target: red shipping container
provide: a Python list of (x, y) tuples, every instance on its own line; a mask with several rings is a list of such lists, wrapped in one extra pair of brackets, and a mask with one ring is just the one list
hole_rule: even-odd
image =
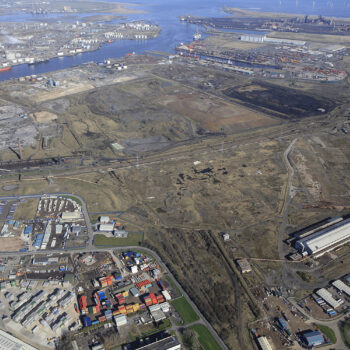
[(99, 322), (103, 322), (106, 321), (106, 316), (102, 316), (98, 318)]

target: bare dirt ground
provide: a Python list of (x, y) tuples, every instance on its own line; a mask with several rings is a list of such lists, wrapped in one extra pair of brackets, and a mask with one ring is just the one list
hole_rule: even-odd
[(187, 93), (189, 94), (179, 93), (178, 94), (164, 95), (158, 102), (166, 106), (172, 110), (187, 117), (197, 122), (205, 129), (213, 132), (217, 132), (224, 128), (229, 131), (238, 131), (247, 129), (272, 125), (279, 123), (273, 119), (238, 105), (227, 103), (217, 98), (211, 98), (201, 94)]
[(1, 246), (0, 250), (2, 251), (11, 252), (19, 251), (20, 249), (25, 248), (25, 244), (24, 243), (20, 238), (14, 237), (2, 237), (1, 240)]
[(33, 118), (36, 122), (41, 123), (48, 123), (57, 119), (57, 115), (56, 115), (53, 113), (45, 111), (40, 111), (42, 112), (37, 112), (33, 114)]
[(68, 88), (58, 88), (54, 90), (47, 92), (41, 93), (36, 96), (33, 96), (34, 101), (38, 103), (44, 102), (50, 100), (52, 100), (79, 93), (91, 90), (95, 87), (94, 86), (89, 84), (81, 84), (81, 85), (66, 87)]

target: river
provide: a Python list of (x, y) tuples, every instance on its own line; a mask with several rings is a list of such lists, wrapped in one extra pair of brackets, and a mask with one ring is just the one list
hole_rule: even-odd
[[(0, 72), (0, 81), (35, 74), (41, 74), (82, 64), (91, 61), (100, 62), (108, 58), (115, 58), (122, 57), (130, 52), (143, 53), (148, 50), (155, 50), (169, 52), (174, 52), (175, 46), (182, 42), (190, 42), (197, 27), (190, 24), (181, 22), (178, 16), (185, 15), (210, 16), (217, 17), (226, 15), (221, 9), (226, 6), (265, 11), (276, 11), (292, 13), (317, 14), (328, 16), (350, 17), (350, 0), (269, 0), (240, 0), (234, 1), (228, 0), (140, 0), (138, 1), (127, 1), (139, 9), (144, 10), (148, 13), (125, 15), (128, 20), (149, 20), (160, 25), (162, 29), (161, 33), (157, 38), (149, 40), (118, 40), (110, 44), (106, 44), (96, 51), (84, 53), (74, 56), (54, 58), (49, 61), (32, 65), (22, 64), (24, 65), (13, 66), (12, 71)], [(94, 14), (88, 13), (73, 15), (34, 15), (19, 13), (20, 14), (4, 15), (0, 16), (0, 21), (33, 21), (56, 18), (62, 21), (80, 20), (81, 18)], [(119, 2), (112, 0), (108, 0), (112, 2)], [(115, 23), (121, 21), (116, 19)]]

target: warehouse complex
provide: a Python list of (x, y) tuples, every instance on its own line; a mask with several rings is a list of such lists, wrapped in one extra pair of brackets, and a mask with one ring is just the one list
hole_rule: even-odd
[(348, 217), (346, 218), (337, 218), (330, 221), (328, 225), (323, 225), (310, 231), (298, 236), (294, 244), (295, 248), (304, 256), (311, 255), (318, 257), (346, 243), (350, 240), (350, 218)]

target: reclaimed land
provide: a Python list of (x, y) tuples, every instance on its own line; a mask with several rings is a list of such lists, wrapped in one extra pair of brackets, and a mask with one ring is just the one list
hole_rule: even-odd
[(329, 113), (335, 106), (334, 102), (325, 98), (321, 98), (314, 95), (313, 96), (288, 87), (283, 87), (268, 83), (256, 81), (236, 87), (227, 89), (222, 92), (228, 96), (234, 99), (241, 101), (250, 107), (258, 110), (262, 112), (269, 113), (277, 117), (288, 119), (298, 119), (318, 115), (320, 107)]
[(95, 235), (94, 240), (94, 244), (97, 246), (137, 246), (142, 244), (143, 238), (143, 234), (142, 232), (138, 232), (132, 233), (134, 232), (129, 232), (127, 238), (107, 237), (103, 234), (99, 234)]

